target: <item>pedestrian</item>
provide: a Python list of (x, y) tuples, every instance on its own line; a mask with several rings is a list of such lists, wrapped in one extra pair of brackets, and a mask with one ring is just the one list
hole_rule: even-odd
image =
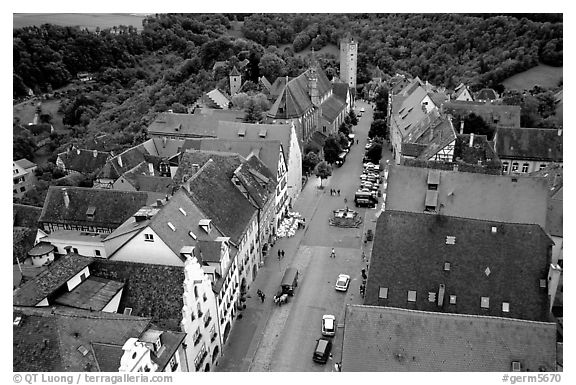
[(338, 196), (340, 196), (340, 189), (338, 189)]
[(331, 258), (335, 258), (335, 252), (334, 248), (332, 248), (331, 253)]
[(282, 250), (281, 253), (282, 258), (284, 258), (285, 254), (284, 250)]
[(357, 140), (356, 138), (356, 144), (360, 143), (359, 142), (358, 138)]
[(347, 199), (345, 196), (344, 200), (345, 206), (347, 203)]
[(282, 250), (278, 249), (278, 260), (282, 259), (281, 258), (281, 251)]
[(262, 291), (260, 298), (261, 298), (261, 302), (263, 303), (265, 299), (265, 295)]

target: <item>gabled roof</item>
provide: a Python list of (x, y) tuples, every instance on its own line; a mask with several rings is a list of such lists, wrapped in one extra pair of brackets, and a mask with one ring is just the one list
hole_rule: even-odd
[(456, 143), (454, 153), (454, 159), (458, 161), (458, 157), (463, 162), (470, 164), (478, 164), (480, 161), (482, 165), (491, 160), (499, 160), (498, 155), (494, 152), (493, 145), (488, 140), (486, 135), (474, 135), (472, 146), (470, 146), (470, 134), (457, 134)]
[(496, 147), (496, 151), (501, 158), (524, 160), (538, 160), (552, 162), (562, 162), (563, 158), (563, 137), (559, 131), (554, 129), (526, 128), (499, 128), (497, 132)]
[(201, 254), (203, 262), (220, 262), (221, 256), (222, 242), (224, 241), (218, 240), (219, 241), (213, 240), (199, 240), (197, 244)]
[(150, 319), (113, 313), (97, 312), (59, 307), (45, 308), (36, 308), (14, 307), (13, 317), (21, 317), (20, 325), (13, 327), (13, 370), (20, 372), (84, 372), (106, 370), (100, 368), (92, 347), (92, 343), (101, 343), (115, 345), (123, 345), (128, 338), (136, 338), (150, 325)]
[(313, 132), (310, 138), (310, 141), (314, 143), (320, 147), (322, 149), (325, 143), (328, 138), (328, 136), (323, 133), (319, 131), (313, 131)]
[(13, 292), (13, 304), (19, 306), (35, 306), (44, 299), (53, 294), (59, 288), (66, 284), (68, 280), (92, 263), (94, 259), (74, 254), (67, 254), (56, 260), (44, 271)]
[(216, 225), (225, 235), (230, 237), (232, 242), (237, 245), (251, 221), (256, 209), (232, 182), (233, 173), (242, 163), (242, 159), (239, 155), (190, 150), (183, 155), (175, 180), (183, 168), (188, 167), (192, 164), (197, 164), (201, 167), (199, 171), (187, 181), (187, 189), (188, 195), (192, 200)]
[(330, 95), (321, 105), (322, 111), (322, 117), (328, 121), (329, 123), (333, 123), (340, 114), (346, 107), (345, 99), (344, 101), (334, 95)]
[[(388, 210), (388, 206), (378, 219), (364, 304), (395, 307), (427, 311), (505, 317), (539, 321), (549, 321), (547, 288), (540, 288), (540, 280), (547, 278), (549, 259), (548, 254), (553, 242), (538, 225), (484, 221), (424, 213), (412, 213)], [(407, 300), (408, 291), (417, 291), (414, 303)], [(480, 307), (482, 297), (489, 297), (489, 308)], [(381, 288), (388, 288), (386, 299), (379, 298)], [(503, 311), (503, 302), (509, 303), (509, 312)], [(452, 304), (449, 298), (456, 295), (456, 303)], [(438, 299), (443, 299), (442, 305), (438, 305)]]
[[(444, 215), (456, 216), (465, 218), (489, 220), (514, 223), (529, 223), (538, 224), (544, 229), (546, 221), (547, 191), (545, 179), (534, 177), (519, 177), (481, 174), (456, 171), (439, 170), (440, 174), (440, 182), (438, 186), (438, 209)], [(386, 209), (413, 212), (424, 212), (424, 204), (427, 188), (427, 179), (430, 169), (418, 167), (392, 166), (389, 169), (386, 202)]]
[(466, 101), (451, 100), (443, 103), (442, 108), (442, 112), (457, 115), (467, 115), (473, 113), (478, 116), (482, 117), (485, 122), (491, 126), (508, 127), (520, 127), (520, 116), (521, 110), (520, 106), (495, 104), (482, 102)]
[(229, 75), (230, 76), (241, 76), (241, 75), (237, 68), (235, 67), (237, 66), (234, 66)]
[(244, 115), (244, 111), (238, 110), (224, 110), (201, 108), (203, 109), (196, 109), (193, 114), (165, 113), (161, 113), (148, 128), (148, 133), (152, 135), (158, 135), (169, 134), (184, 137), (216, 137), (216, 130), (220, 121), (242, 122)]
[(402, 142), (401, 145), (401, 152), (403, 156), (415, 157), (416, 158), (426, 150), (427, 146), (423, 144), (411, 143), (406, 142)]
[[(288, 124), (256, 124), (236, 122), (228, 122), (222, 121), (218, 124), (217, 137), (220, 139), (248, 140), (253, 141), (269, 140), (280, 141), (284, 152), (287, 166), (289, 162), (291, 149), (291, 145), (292, 125)], [(241, 130), (244, 134), (244, 136), (239, 136), (238, 134)]]
[(270, 95), (276, 98), (281, 94), (285, 87), (288, 82), (293, 78), (286, 76), (281, 76), (276, 78), (274, 82), (271, 84), (270, 91)]
[(184, 145), (182, 150), (187, 150), (188, 148), (209, 151), (231, 153), (236, 153), (247, 159), (252, 154), (257, 156), (270, 170), (273, 175), (273, 180), (276, 181), (276, 178), (281, 151), (281, 142), (277, 140), (250, 140), (240, 137), (236, 139), (215, 139), (211, 138), (199, 139), (188, 139)]
[[(50, 186), (47, 194), (39, 221), (41, 223), (55, 223), (77, 225), (98, 226), (115, 229), (142, 207), (149, 204), (155, 203), (157, 199), (162, 199), (165, 195), (151, 192), (135, 192), (75, 187), (68, 187)], [(87, 211), (90, 207), (95, 208), (93, 218), (88, 218)], [(65, 192), (69, 198), (69, 207), (65, 207)]]
[(177, 139), (151, 138), (142, 144), (150, 155), (154, 155), (163, 158), (170, 158), (178, 154), (181, 150), (184, 140), (182, 139)]
[(21, 167), (25, 170), (37, 166), (36, 164), (32, 162), (25, 158), (22, 158), (22, 159), (14, 161), (17, 165)]
[(333, 91), (333, 95), (343, 102), (347, 101), (349, 91), (349, 87), (347, 83), (333, 83), (332, 86)]
[(23, 227), (34, 228), (34, 229), (38, 227), (38, 220), (41, 214), (43, 208), (33, 206), (18, 204), (13, 204), (13, 227)]
[(270, 92), (272, 88), (272, 85), (265, 76), (261, 76), (259, 79), (259, 81), (265, 88), (268, 92)]
[(216, 104), (217, 108), (226, 109), (228, 108), (230, 102), (230, 98), (222, 91), (218, 89), (214, 89), (206, 93), (206, 95), (210, 100)]
[(400, 134), (404, 137), (427, 115), (424, 111), (421, 105), (422, 100), (427, 96), (426, 90), (422, 87), (417, 87), (407, 98), (403, 100), (397, 111), (391, 115), (396, 126), (400, 128)]
[(184, 282), (184, 266), (169, 266), (109, 260), (96, 258), (90, 268), (92, 276), (119, 281), (125, 284), (122, 297), (119, 306), (119, 312), (123, 312), (125, 308), (130, 307), (134, 316), (152, 317), (152, 322), (162, 328), (174, 331), (180, 331), (180, 325), (182, 317)]
[(250, 200), (258, 209), (263, 209), (268, 202), (275, 197), (275, 191), (276, 183), (274, 179), (271, 179), (265, 176), (251, 166), (248, 162), (244, 162), (235, 170), (234, 175), (240, 182), (243, 188), (247, 191)]
[(82, 309), (96, 311), (102, 311), (106, 305), (108, 305), (113, 298), (124, 286), (122, 282), (90, 276), (83, 281), (71, 291), (63, 294), (53, 301), (57, 304)]
[[(213, 240), (224, 235), (217, 228), (213, 228), (209, 235), (199, 225), (200, 220), (205, 219), (211, 219), (196, 206), (185, 193), (181, 188), (180, 188), (150, 221), (149, 226), (176, 255), (180, 257), (182, 248), (186, 246), (194, 246), (197, 240)], [(189, 232), (192, 232), (196, 239), (191, 236)], [(169, 222), (173, 227), (168, 226)]]
[(109, 159), (108, 160), (102, 170), (98, 175), (99, 178), (104, 178), (116, 180), (123, 174), (136, 167), (143, 162), (147, 161), (148, 152), (143, 144), (140, 144), (129, 149)]
[(72, 170), (84, 174), (95, 173), (101, 171), (110, 157), (110, 152), (103, 152), (95, 150), (81, 149), (72, 149), (58, 154), (59, 159), (63, 162), (67, 170)]
[(381, 371), (400, 372), (510, 372), (512, 361), (520, 361), (523, 371), (539, 372), (543, 367), (547, 371), (556, 371), (556, 327), (555, 323), (532, 322), (503, 318), (454, 314), (444, 314), (384, 307), (349, 305), (346, 308), (342, 357), (342, 372), (377, 372)]
[(450, 119), (445, 118), (435, 124), (431, 125), (416, 142), (428, 146), (419, 157), (418, 159), (428, 160), (448, 145), (456, 141), (456, 135)]

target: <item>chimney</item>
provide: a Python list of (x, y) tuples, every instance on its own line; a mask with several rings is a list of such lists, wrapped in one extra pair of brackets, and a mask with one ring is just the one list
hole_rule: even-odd
[(460, 134), (462, 135), (464, 131), (464, 127), (465, 123), (463, 118), (460, 122)]
[(96, 158), (98, 154), (98, 151), (97, 150), (93, 150), (93, 157)]
[(148, 163), (148, 167), (149, 173), (151, 176), (154, 176), (154, 170), (153, 165), (152, 163)]
[(67, 209), (69, 208), (70, 200), (66, 187), (62, 189), (63, 195), (65, 208)]
[(548, 274), (548, 289), (549, 301), (550, 305), (549, 311), (551, 311), (554, 304), (555, 299), (558, 286), (560, 278), (562, 274), (562, 269), (558, 264), (551, 263)]
[(474, 138), (474, 133), (472, 133), (471, 132), (470, 137), (469, 147), (472, 147), (473, 146)]
[(165, 138), (164, 136), (162, 139), (162, 147), (165, 148), (167, 140), (166, 136)]
[(563, 129), (561, 128), (559, 128), (557, 132), (558, 136), (562, 136), (562, 133)]
[(121, 155), (118, 155), (117, 160), (120, 167), (124, 167), (123, 166)]
[(444, 284), (440, 284), (439, 286), (438, 299), (438, 306), (441, 307), (443, 306), (443, 302), (445, 291), (445, 286)]

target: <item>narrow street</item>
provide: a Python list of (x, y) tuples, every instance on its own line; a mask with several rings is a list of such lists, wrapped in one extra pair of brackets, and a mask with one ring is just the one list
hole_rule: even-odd
[[(363, 302), (359, 290), (361, 282), (361, 269), (368, 267), (362, 258), (362, 249), (369, 258), (372, 242), (363, 243), (366, 229), (375, 229), (376, 214), (380, 211), (382, 199), (376, 209), (354, 208), (354, 194), (359, 185), (366, 140), (373, 113), (371, 105), (358, 101), (356, 109), (363, 107), (367, 109), (354, 130), (358, 143), (353, 145), (343, 166), (334, 168), (331, 177), (323, 182), (325, 189), (318, 189), (319, 180), (313, 177), (308, 181), (293, 209), (306, 217), (307, 229), (298, 231), (294, 237), (279, 239), (249, 291), (250, 296), (242, 319), (237, 319), (216, 371), (289, 371), (318, 372), (334, 370), (334, 363), (339, 362), (341, 357), (343, 320), (346, 304), (359, 304)], [(332, 348), (333, 357), (325, 366), (312, 362), (312, 355), (317, 339), (321, 337), (321, 319), (324, 314), (334, 314), (338, 325)], [(278, 289), (285, 269), (291, 266), (297, 268), (300, 274), (297, 289), (287, 304), (278, 308), (271, 299)], [(359, 212), (364, 221), (359, 228), (346, 229), (330, 226), (328, 221), (334, 210), (346, 206)], [(350, 275), (351, 281), (348, 292), (339, 292), (334, 289), (337, 276), (342, 273)], [(266, 301), (262, 304), (255, 294), (258, 288), (266, 293)], [(330, 196), (330, 188), (340, 189), (340, 196)], [(277, 252), (281, 248), (286, 254), (282, 260), (278, 260)], [(391, 155), (385, 145), (383, 160), (390, 159)], [(336, 249), (336, 259), (329, 258), (332, 247)]]

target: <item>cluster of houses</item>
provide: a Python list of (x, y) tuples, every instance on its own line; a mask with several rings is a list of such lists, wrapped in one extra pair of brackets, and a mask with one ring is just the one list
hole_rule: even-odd
[[(385, 204), (377, 221), (363, 305), (348, 305), (345, 313), (341, 371), (550, 371), (563, 370), (563, 334), (562, 137), (561, 130), (520, 127), (519, 107), (496, 104), (488, 92), (482, 93), (483, 101), (473, 101), (471, 93), (463, 85), (451, 94), (415, 79), (392, 88), (389, 115), (391, 142), (395, 162), (389, 166)], [(481, 116), (495, 131), (494, 137), (462, 133), (458, 120), (471, 112)]]
[[(71, 146), (57, 157), (56, 166), (70, 176), (81, 175), (92, 180), (95, 187), (50, 186), (42, 209), (14, 204), (14, 371), (212, 371), (219, 361), (234, 323), (245, 307), (246, 295), (275, 239), (278, 227), (302, 189), (302, 148), (316, 130), (326, 135), (335, 132), (352, 106), (352, 97), (347, 84), (330, 82), (320, 67), (313, 66), (297, 78), (282, 78), (269, 85), (276, 99), (263, 124), (243, 123), (244, 112), (228, 108), (225, 102), (196, 108), (185, 114), (169, 111), (158, 115), (148, 128), (148, 140), (118, 154)], [(15, 190), (34, 173), (29, 161), (14, 162)], [(241, 82), (238, 70), (231, 72), (231, 91), (238, 92)], [(216, 92), (208, 92), (204, 99), (220, 98)]]

